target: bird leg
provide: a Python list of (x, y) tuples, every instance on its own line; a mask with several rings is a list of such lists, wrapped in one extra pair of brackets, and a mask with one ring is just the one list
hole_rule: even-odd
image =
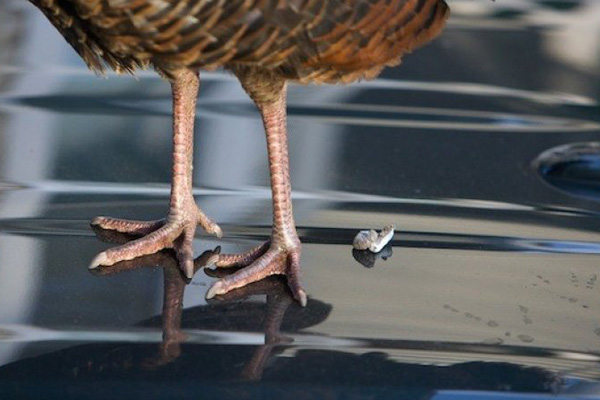
[(244, 88), (255, 102), (261, 114), (266, 134), (273, 206), (273, 226), (270, 240), (242, 255), (220, 255), (215, 264), (216, 268), (233, 266), (244, 267), (236, 272), (215, 282), (208, 291), (206, 297), (211, 298), (275, 274), (286, 274), (288, 283), (293, 295), (303, 306), (307, 303), (306, 295), (300, 283), (300, 262), (301, 244), (297, 235), (292, 210), (291, 190), (286, 125), (286, 84), (285, 80), (268, 71), (253, 69), (238, 69), (233, 72), (238, 76)]
[(173, 101), (173, 168), (169, 210), (165, 219), (147, 222), (101, 217), (96, 218), (90, 223), (95, 227), (122, 232), (143, 237), (120, 246), (109, 249), (97, 255), (90, 265), (90, 270), (99, 266), (111, 266), (121, 261), (130, 260), (141, 256), (155, 253), (165, 248), (172, 248), (176, 251), (180, 266), (188, 278), (192, 277), (194, 271), (193, 264), (193, 240), (197, 225), (201, 226), (209, 233), (222, 237), (222, 232), (219, 226), (205, 215), (197, 206), (192, 195), (193, 143), (193, 134), (197, 97), (199, 89), (199, 77), (197, 72), (186, 69), (177, 72), (171, 81)]

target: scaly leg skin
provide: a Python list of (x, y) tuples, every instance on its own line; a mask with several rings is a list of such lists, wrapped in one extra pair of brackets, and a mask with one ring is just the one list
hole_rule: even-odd
[(261, 114), (266, 132), (273, 203), (273, 226), (270, 240), (242, 255), (221, 255), (215, 263), (216, 267), (240, 266), (244, 268), (214, 283), (207, 292), (206, 299), (220, 295), (275, 274), (283, 274), (287, 276), (288, 284), (294, 297), (304, 307), (308, 300), (300, 282), (300, 262), (301, 244), (297, 235), (292, 210), (291, 191), (286, 126), (286, 81), (262, 70), (234, 70), (245, 89), (255, 102)]
[(209, 233), (221, 238), (222, 232), (219, 226), (211, 220), (197, 207), (192, 194), (192, 185), (193, 135), (196, 105), (199, 86), (198, 72), (185, 69), (178, 72), (171, 81), (173, 101), (173, 169), (169, 212), (164, 220), (145, 222), (102, 217), (95, 218), (91, 224), (102, 229), (114, 230), (143, 237), (120, 246), (109, 249), (97, 255), (90, 265), (90, 270), (99, 266), (111, 266), (121, 261), (130, 260), (141, 256), (155, 253), (165, 248), (172, 248), (176, 251), (180, 267), (188, 278), (192, 277), (194, 272), (193, 253), (193, 239), (198, 224)]

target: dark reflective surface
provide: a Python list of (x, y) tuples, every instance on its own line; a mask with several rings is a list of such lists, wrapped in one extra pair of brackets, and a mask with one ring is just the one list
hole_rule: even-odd
[[(85, 268), (95, 254), (108, 246), (96, 239), (87, 222), (97, 214), (143, 219), (162, 218), (168, 204), (170, 157), (170, 97), (168, 85), (150, 72), (133, 77), (94, 78), (38, 12), (21, 0), (0, 2), (0, 390), (3, 395), (48, 395), (77, 398), (148, 397), (252, 397), (449, 398), (493, 398), (512, 391), (543, 399), (552, 392), (566, 396), (598, 396), (600, 345), (600, 202), (548, 186), (533, 163), (542, 152), (570, 143), (600, 142), (598, 26), (600, 3), (593, 1), (453, 1), (450, 24), (440, 39), (407, 58), (399, 68), (386, 70), (380, 80), (348, 86), (293, 87), (290, 92), (290, 144), (296, 220), (303, 243), (304, 283), (310, 298), (306, 310), (286, 299), (284, 287), (277, 279), (209, 305), (203, 298), (212, 277), (200, 271), (185, 288), (166, 253), (133, 268), (99, 278)], [(270, 234), (271, 211), (264, 139), (260, 119), (237, 82), (224, 73), (203, 73), (194, 168), (197, 201), (225, 230), (222, 242), (197, 232), (196, 254), (220, 245), (226, 254), (250, 248)], [(365, 269), (353, 259), (351, 242), (358, 230), (396, 224), (392, 256)], [(163, 307), (163, 298), (183, 306)]]

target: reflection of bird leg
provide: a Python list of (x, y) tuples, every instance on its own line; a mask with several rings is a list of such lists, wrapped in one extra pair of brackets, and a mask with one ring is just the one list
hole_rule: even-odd
[(275, 345), (271, 344), (265, 344), (257, 348), (249, 362), (245, 365), (241, 373), (242, 380), (247, 381), (260, 381), (262, 378), (262, 376), (266, 363), (270, 357), (272, 350)]
[(180, 345), (187, 337), (181, 330), (181, 326), (183, 303), (183, 297), (186, 283), (182, 278), (178, 269), (168, 268), (164, 268), (163, 317), (163, 340), (160, 346), (155, 365), (159, 366), (167, 364), (178, 358), (181, 353), (181, 349)]
[[(163, 332), (162, 342), (159, 346), (158, 353), (155, 357), (143, 361), (143, 366), (149, 369), (153, 369), (172, 362), (181, 355), (181, 344), (187, 337), (181, 330), (183, 299), (186, 282), (182, 275), (175, 257), (171, 252), (165, 251), (119, 263), (112, 267), (102, 267), (92, 271), (97, 275), (112, 275), (125, 271), (150, 266), (161, 266), (163, 270), (164, 282), (162, 328)], [(209, 260), (218, 254), (219, 248), (214, 251), (206, 251), (194, 261), (194, 271), (207, 264)], [(111, 236), (111, 241), (121, 241), (118, 237)]]
[[(230, 302), (237, 301), (250, 296), (265, 294), (267, 295), (266, 313), (264, 321), (265, 344), (257, 348), (252, 357), (242, 370), (241, 377), (245, 380), (256, 381), (260, 380), (267, 362), (271, 355), (272, 351), (276, 346), (288, 344), (294, 341), (292, 338), (280, 334), (281, 325), (288, 309), (294, 301), (289, 288), (281, 278), (277, 277), (271, 277), (229, 292), (219, 297), (220, 301)], [(209, 275), (223, 277), (224, 272), (221, 268), (216, 270), (204, 270)]]
[[(148, 369), (154, 369), (173, 362), (181, 355), (181, 343), (186, 340), (186, 336), (181, 330), (183, 303), (183, 299), (186, 282), (178, 267), (176, 258), (172, 251), (163, 251), (158, 253), (118, 263), (111, 267), (101, 267), (91, 271), (97, 275), (113, 275), (121, 272), (149, 266), (159, 266), (163, 268), (164, 282), (162, 326), (163, 331), (162, 342), (159, 346), (156, 356), (143, 361), (143, 366)], [(257, 348), (252, 357), (242, 370), (241, 377), (245, 380), (256, 381), (261, 379), (265, 367), (275, 347), (292, 343), (293, 339), (281, 334), (280, 329), (287, 311), (294, 301), (288, 285), (278, 277), (270, 277), (219, 296), (217, 303), (226, 302), (234, 302), (250, 296), (261, 295), (267, 295), (266, 312), (263, 329), (265, 334), (265, 344)], [(194, 271), (214, 262), (219, 255), (220, 247), (212, 251), (206, 251), (194, 261)], [(226, 274), (227, 270), (219, 269), (214, 271), (204, 269), (208, 275), (222, 277)], [(114, 233), (108, 233), (108, 236), (100, 236), (106, 240), (120, 242), (124, 240), (120, 235), (114, 236)]]
[(293, 300), (287, 292), (267, 294), (267, 314), (265, 320), (265, 344), (257, 348), (249, 362), (245, 366), (241, 374), (242, 380), (259, 381), (262, 377), (262, 373), (274, 347), (283, 344), (288, 344), (294, 341), (292, 338), (281, 335), (280, 330), (281, 325), (286, 312)]
[(289, 295), (289, 293), (284, 292), (280, 293), (267, 294), (267, 315), (265, 321), (265, 344), (280, 344), (293, 342), (293, 339), (289, 337), (281, 335), (280, 330), (283, 319), (287, 310), (292, 303), (292, 299)]

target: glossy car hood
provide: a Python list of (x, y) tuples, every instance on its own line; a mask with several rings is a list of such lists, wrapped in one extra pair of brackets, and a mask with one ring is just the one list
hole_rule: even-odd
[[(149, 71), (134, 77), (95, 78), (36, 9), (14, 0), (0, 3), (0, 391), (10, 397), (130, 398), (137, 395), (153, 398), (403, 398), (464, 399), (593, 397), (600, 395), (600, 299), (600, 197), (597, 192), (595, 143), (600, 142), (598, 27), (600, 4), (595, 1), (548, 2), (512, 1), (451, 1), (452, 16), (443, 36), (376, 80), (345, 86), (292, 86), (289, 95), (289, 132), (295, 218), (303, 244), (303, 281), (310, 298), (305, 310), (292, 302), (283, 281), (273, 278), (208, 304), (203, 298), (216, 273), (199, 270), (189, 285), (181, 279), (173, 255), (167, 252), (93, 274), (86, 267), (96, 253), (109, 246), (97, 239), (87, 222), (97, 214), (141, 219), (162, 218), (168, 204), (170, 172), (170, 93), (168, 84)], [(237, 81), (224, 72), (203, 73), (196, 129), (194, 183), (197, 203), (225, 229), (223, 241), (198, 232), (194, 246), (198, 255), (219, 245), (223, 252), (240, 252), (270, 236), (271, 205), (264, 135), (259, 116)], [(395, 223), (397, 231), (384, 257), (367, 260), (368, 269), (354, 260), (351, 243), (357, 231)], [(570, 158), (562, 169), (538, 159), (551, 150), (575, 144), (591, 150), (586, 161)]]

